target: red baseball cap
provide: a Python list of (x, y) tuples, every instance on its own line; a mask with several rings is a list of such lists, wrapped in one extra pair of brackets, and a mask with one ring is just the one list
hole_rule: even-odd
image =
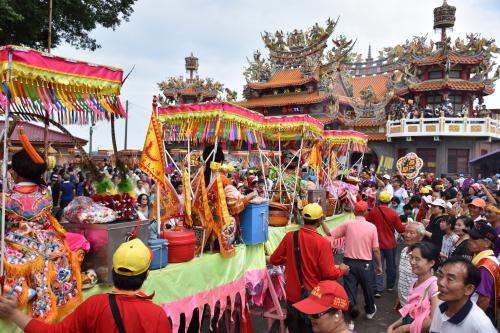
[(354, 206), (354, 212), (357, 213), (361, 213), (367, 211), (368, 207), (368, 203), (362, 200), (357, 202), (356, 202)]
[(319, 284), (315, 287), (307, 298), (292, 305), (295, 307), (295, 308), (304, 313), (309, 315), (321, 313), (333, 308), (344, 311), (348, 310), (349, 302), (345, 289), (338, 282), (330, 280), (319, 281)]

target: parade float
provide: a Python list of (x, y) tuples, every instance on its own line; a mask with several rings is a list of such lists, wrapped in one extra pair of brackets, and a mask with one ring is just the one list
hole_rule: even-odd
[[(225, 324), (229, 327), (235, 324), (229, 319), (236, 308), (243, 322), (249, 320), (246, 304), (247, 290), (253, 295), (250, 299), (254, 305), (263, 305), (263, 292), (268, 290), (272, 297), (272, 308), (262, 313), (265, 317), (283, 320), (284, 315), (279, 306), (279, 289), (274, 287), (265, 263), (265, 254), (271, 254), (287, 232), (299, 228), (298, 224), (292, 223), (293, 209), (305, 197), (298, 194), (304, 188), (300, 168), (309, 145), (323, 140), (323, 124), (308, 115), (280, 116), (267, 116), (230, 103), (210, 102), (158, 107), (154, 102), (152, 118), (142, 156), (162, 166), (147, 173), (158, 183), (153, 218), (159, 221), (157, 236), (168, 240), (168, 259), (173, 254), (178, 260), (169, 260), (169, 264), (154, 265), (144, 286), (146, 292), (156, 292), (155, 302), (163, 307), (172, 321), (175, 332), (181, 325), (183, 316), (188, 324), (197, 312), (200, 320), (206, 304), (210, 310), (210, 318), (214, 317), (216, 308), (227, 314)], [(118, 97), (122, 71), (60, 58), (29, 50), (7, 47), (2, 54), (2, 76), (4, 80), (0, 98), (7, 114), (16, 114), (27, 119), (48, 119), (59, 124), (76, 123), (84, 125), (93, 121), (125, 116)], [(119, 218), (126, 221), (109, 223), (109, 217), (91, 213), (82, 214), (79, 210), (93, 204), (75, 201), (75, 208), (67, 217), (80, 220), (71, 230), (87, 236), (91, 247), (83, 266), (96, 268), (100, 284), (83, 292), (83, 299), (97, 293), (110, 291), (109, 259), (116, 246), (129, 237), (138, 237), (146, 241), (152, 235), (146, 231), (148, 222), (130, 221), (128, 205), (123, 205), (129, 190), (126, 186), (120, 198), (106, 184), (101, 183), (102, 191), (94, 199), (103, 203)], [(287, 207), (283, 227), (268, 227), (269, 218), (267, 199), (254, 203), (241, 197), (232, 197), (227, 175), (233, 168), (220, 155), (221, 150), (256, 154), (257, 169), (265, 175), (275, 174), (275, 188), (265, 188), (265, 197)], [(184, 204), (183, 208), (171, 184), (161, 179), (167, 166), (177, 170), (182, 176)], [(185, 150), (185, 156), (180, 164), (175, 162), (163, 143)], [(326, 222), (331, 227), (349, 218), (349, 213), (327, 218)], [(167, 231), (167, 221), (174, 218), (177, 226)], [(249, 237), (241, 236), (243, 243), (235, 242), (238, 232), (247, 233)], [(154, 147), (150, 145), (153, 138), (162, 143)], [(48, 67), (45, 79), (39, 70)], [(2, 322), (5, 331), (14, 330)], [(148, 165), (144, 164), (140, 167), (147, 171)]]
[[(3, 294), (17, 293), (21, 305), (27, 307), (32, 316), (48, 322), (58, 321), (67, 314), (85, 297), (82, 288), (93, 286), (98, 277), (103, 281), (109, 281), (110, 261), (106, 252), (111, 252), (131, 234), (138, 234), (136, 221), (123, 222), (132, 216), (116, 216), (119, 210), (107, 208), (97, 204), (89, 198), (87, 202), (73, 202), (74, 209), (66, 210), (67, 224), (60, 225), (52, 214), (52, 201), (42, 189), (42, 204), (32, 211), (32, 207), (12, 215), (12, 196), (7, 191), (7, 182), (3, 182), (1, 243), (3, 249), (8, 248), (17, 234), (11, 225), (6, 229), (6, 221), (15, 218), (32, 225), (41, 219), (49, 220), (39, 232), (46, 229), (56, 235), (45, 238), (44, 242), (51, 242), (56, 250), (50, 255), (35, 249), (37, 243), (29, 243), (30, 250), (14, 263), (12, 256), (16, 254), (10, 250), (1, 252), (0, 274), (3, 278), (2, 289)], [(0, 108), (5, 118), (5, 126), (2, 133), (3, 153), (2, 178), (7, 180), (7, 162), (9, 158), (8, 141), (19, 120), (44, 122), (46, 126), (53, 125), (73, 139), (73, 136), (63, 127), (68, 124), (83, 126), (104, 120), (113, 122), (115, 118), (127, 117), (119, 99), (124, 74), (121, 69), (64, 58), (22, 47), (7, 45), (0, 48)], [(33, 161), (52, 169), (56, 163), (55, 156), (48, 156), (49, 144), (45, 138), (45, 159), (33, 148), (25, 131), (19, 125), (17, 129), (23, 147)], [(1, 332), (15, 331), (9, 324), (2, 322), (0, 328)], [(24, 278), (30, 271), (39, 272), (40, 279)], [(90, 235), (93, 231), (102, 246), (89, 246), (95, 239)], [(96, 268), (97, 274), (84, 271), (87, 267)], [(42, 269), (38, 265), (48, 260), (51, 264)], [(61, 253), (63, 261), (57, 261), (57, 253)], [(28, 197), (19, 201), (29, 205)], [(144, 231), (142, 239), (147, 240), (147, 235)], [(42, 302), (43, 298), (51, 300), (46, 303)], [(38, 249), (45, 248), (41, 244)], [(120, 232), (111, 232), (116, 229)]]

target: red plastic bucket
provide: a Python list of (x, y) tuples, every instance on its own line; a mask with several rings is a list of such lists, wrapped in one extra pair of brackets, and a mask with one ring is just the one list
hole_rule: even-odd
[(190, 261), (194, 258), (195, 253), (196, 237), (194, 231), (190, 229), (178, 229), (174, 231), (169, 230), (162, 232), (161, 237), (168, 240), (168, 263), (178, 263)]

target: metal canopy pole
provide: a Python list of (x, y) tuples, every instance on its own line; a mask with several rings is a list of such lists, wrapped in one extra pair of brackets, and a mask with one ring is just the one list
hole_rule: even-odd
[(262, 152), (260, 148), (260, 145), (258, 145), (258, 149), (259, 155), (262, 171), (263, 176), (264, 180), (264, 187), (265, 197), (268, 198), (269, 198), (268, 191), (268, 185), (265, 173), (265, 170), (263, 161), (262, 156)]
[(293, 216), (293, 212), (295, 201), (297, 189), (297, 185), (299, 181), (299, 174), (300, 162), (302, 154), (304, 138), (302, 134), (301, 141), (301, 146), (300, 144), (298, 159), (296, 168), (295, 173), (295, 178), (294, 189), (292, 197), (291, 208), (289, 217), (288, 222), (288, 224), (290, 224), (292, 216)]
[[(2, 175), (2, 214), (0, 224), (1, 222), (1, 237), (0, 250), (1, 254), (0, 259), (0, 279), (3, 279), (4, 275), (4, 267), (5, 245), (5, 228), (6, 224), (5, 220), (6, 212), (6, 196), (8, 188), (7, 179), (8, 146), (7, 142), (8, 138), (8, 132), (10, 117), (10, 107), (12, 96), (10, 93), (10, 99), (7, 100), (7, 105), (5, 115), (5, 122), (3, 136), (3, 152)], [(11, 78), (12, 58), (12, 52), (9, 48), (8, 53), (8, 76), (7, 80), (10, 82)], [(0, 290), (0, 294), (3, 292)]]

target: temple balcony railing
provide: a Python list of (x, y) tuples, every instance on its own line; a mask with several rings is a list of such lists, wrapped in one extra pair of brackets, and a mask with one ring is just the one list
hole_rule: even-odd
[(452, 117), (446, 117), (426, 118), (408, 119), (404, 118), (396, 120), (389, 118), (386, 124), (386, 134), (387, 138), (407, 137), (482, 137), (500, 139), (500, 121), (498, 114), (493, 117), (476, 118), (462, 117), (458, 118)]

